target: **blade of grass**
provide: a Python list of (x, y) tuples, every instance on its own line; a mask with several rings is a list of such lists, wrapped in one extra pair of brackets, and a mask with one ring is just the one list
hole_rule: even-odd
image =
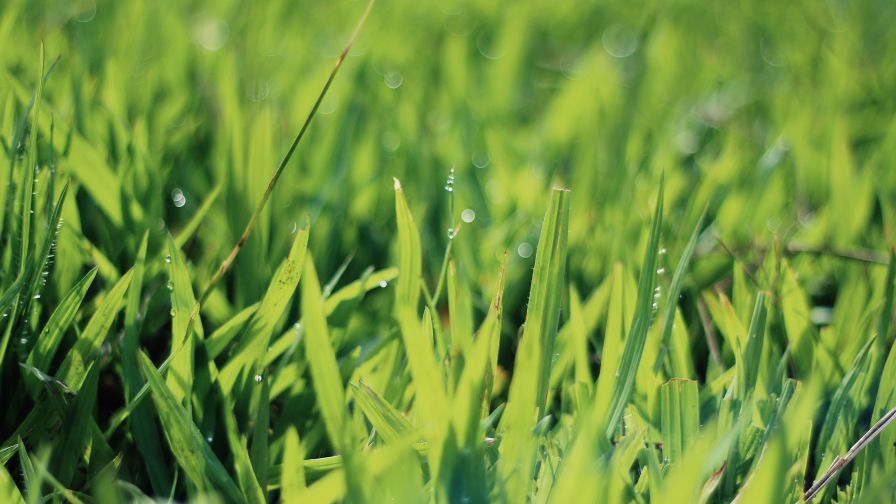
[(212, 488), (221, 493), (223, 497), (232, 502), (246, 502), (242, 494), (195, 424), (191, 421), (188, 413), (173, 394), (151, 361), (144, 353), (140, 351), (139, 356), (141, 367), (152, 392), (152, 397), (169, 446), (175, 459), (193, 485), (200, 489)]
[(661, 179), (653, 221), (639, 279), (635, 314), (625, 344), (617, 373), (617, 379), (614, 383), (609, 410), (605, 420), (605, 430), (607, 438), (611, 438), (618, 427), (633, 390), (634, 384), (653, 314), (652, 309), (656, 271), (656, 262), (659, 245), (659, 236), (662, 228), (664, 191), (664, 181)]
[(507, 406), (498, 430), (504, 434), (500, 447), (501, 457), (498, 463), (498, 471), (510, 502), (523, 502), (529, 493), (536, 454), (536, 441), (530, 429), (546, 415), (545, 404), (554, 344), (557, 332), (564, 284), (569, 213), (569, 191), (564, 189), (554, 189), (543, 222), (536, 257), (525, 327), (516, 359), (514, 375), (510, 385)]

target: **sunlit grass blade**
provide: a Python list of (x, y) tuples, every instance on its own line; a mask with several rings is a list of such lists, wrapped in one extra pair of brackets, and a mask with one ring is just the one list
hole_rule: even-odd
[(299, 495), (303, 492), (306, 487), (306, 478), (303, 463), (305, 456), (305, 452), (297, 431), (292, 425), (286, 430), (282, 466), (281, 464), (280, 490), (281, 502), (295, 502)]
[(221, 371), (219, 379), (226, 394), (235, 388), (238, 396), (243, 387), (250, 386), (254, 377), (263, 373), (264, 357), (270, 345), (270, 341), (276, 325), (289, 305), (301, 278), (306, 258), (310, 229), (310, 222), (307, 218), (305, 223), (296, 235), (288, 255), (276, 273), (258, 307), (245, 328), (230, 359)]
[(345, 398), (345, 390), (339, 370), (337, 358), (331, 342), (326, 318), (321, 297), (321, 287), (310, 253), (305, 261), (302, 286), (301, 305), (306, 322), (305, 354), (308, 361), (318, 407), (328, 435), (334, 447), (343, 457), (348, 468), (345, 473), (346, 485), (350, 497), (354, 499), (363, 499), (363, 486), (359, 472), (356, 452), (357, 448), (353, 445)]
[(25, 502), (15, 482), (5, 467), (5, 466), (0, 465), (0, 501), (10, 504), (24, 504)]
[(656, 273), (656, 264), (663, 218), (664, 183), (661, 178), (657, 199), (655, 212), (638, 283), (635, 313), (624, 347), (618, 368), (608, 412), (605, 418), (605, 430), (607, 437), (611, 438), (621, 422), (624, 411), (631, 395), (653, 314), (652, 306)]
[(503, 432), (498, 469), (508, 500), (512, 502), (522, 502), (528, 494), (535, 461), (537, 441), (530, 431), (546, 414), (545, 403), (548, 383), (564, 288), (567, 240), (569, 216), (569, 192), (564, 189), (554, 189), (543, 222), (537, 251), (524, 332), (519, 347), (515, 363), (515, 369), (509, 392), (507, 405), (499, 430)]
[(168, 235), (167, 239), (168, 287), (171, 305), (171, 338), (170, 353), (172, 361), (166, 376), (166, 382), (175, 398), (185, 406), (188, 412), (191, 411), (191, 398), (194, 379), (194, 352), (195, 344), (194, 331), (201, 341), (202, 327), (200, 320), (190, 323), (190, 310), (195, 303), (190, 273), (185, 261), (172, 236)]
[(673, 336), (673, 327), (683, 282), (691, 261), (702, 228), (706, 212), (701, 215), (682, 253), (669, 286), (667, 301), (663, 310), (661, 340), (667, 351), (659, 353), (665, 356), (672, 376), (682, 378), (690, 378), (694, 376), (692, 358), (689, 354), (688, 341), (675, 340)]
[(663, 456), (671, 464), (679, 463), (687, 449), (697, 437), (699, 426), (699, 403), (697, 382), (691, 380), (673, 379), (662, 386), (660, 391), (661, 401), (661, 424), (663, 439)]
[[(74, 319), (96, 275), (97, 269), (93, 268), (71, 289), (59, 303), (45, 325), (29, 355), (26, 363), (42, 371), (47, 372), (50, 364), (66, 331)], [(36, 389), (32, 385), (32, 392)]]
[(410, 421), (376, 392), (364, 383), (360, 383), (351, 385), (355, 403), (361, 410), (370, 423), (385, 442), (393, 442), (406, 438), (417, 430)]
[(71, 350), (67, 353), (56, 374), (57, 378), (74, 391), (78, 391), (86, 376), (86, 371), (89, 366), (97, 357), (101, 346), (123, 304), (124, 297), (129, 286), (133, 275), (133, 269), (123, 276), (112, 288), (105, 297), (102, 304), (93, 315)]
[(407, 204), (401, 184), (398, 179), (394, 179), (395, 203), (395, 209), (398, 228), (397, 232), (399, 264), (399, 274), (396, 289), (396, 305), (399, 309), (406, 307), (416, 311), (421, 289), (422, 259), (419, 233)]

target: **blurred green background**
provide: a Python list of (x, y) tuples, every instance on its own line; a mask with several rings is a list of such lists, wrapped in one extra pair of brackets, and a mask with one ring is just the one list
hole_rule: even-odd
[[(325, 278), (352, 256), (346, 278), (356, 278), (366, 267), (394, 265), (392, 176), (401, 178), (423, 236), (425, 276), (436, 277), (450, 228), (471, 210), (454, 246), (467, 277), (478, 286), (477, 310), (483, 314), (503, 250), (510, 251), (506, 328), (521, 324), (541, 215), (552, 184), (572, 188), (569, 279), (581, 292), (589, 293), (619, 261), (637, 270), (660, 175), (667, 176), (665, 243), (675, 258), (705, 206), (712, 224), (698, 249), (692, 291), (708, 286), (730, 273), (732, 261), (761, 262), (764, 251), (777, 247), (833, 253), (885, 248), (891, 242), (896, 191), (896, 37), (892, 36), (896, 5), (889, 1), (835, 2), (621, 2), (533, 1), (422, 2), (380, 0), (239, 261), (206, 310), (212, 323), (221, 323), (236, 309), (259, 299), (305, 213), (315, 220), (311, 248)], [(46, 138), (54, 120), (53, 152), (43, 148), (43, 162), (73, 177), (74, 187), (64, 213), (65, 229), (74, 239), (61, 239), (54, 290), (65, 293), (90, 262), (109, 263), (100, 273), (112, 277), (132, 263), (144, 228), (151, 231), (150, 249), (161, 250), (165, 233), (183, 230), (205, 202), (212, 206), (185, 250), (194, 265), (195, 285), (203, 285), (237, 238), (365, 5), (360, 1), (307, 2), (41, 1), (4, 1), (0, 18), (0, 114), (10, 132), (37, 80), (41, 40), (49, 63), (59, 58), (46, 84), (41, 135)], [(818, 303), (830, 304), (850, 263), (834, 259), (811, 262), (808, 288)], [(450, 169), (457, 171), (453, 193), (444, 191)]]

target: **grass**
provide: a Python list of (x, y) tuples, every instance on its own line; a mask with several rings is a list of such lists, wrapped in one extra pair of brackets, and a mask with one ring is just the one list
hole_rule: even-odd
[(8, 167), (0, 195), (0, 496), (4, 502), (218, 501), (223, 502), (882, 502), (896, 498), (894, 302), (896, 186), (896, 48), (889, 33), (896, 11), (891, 2), (700, 2), (456, 1), (430, 6), (402, 0), (289, 3), (10, 0), (0, 5), (0, 163)]

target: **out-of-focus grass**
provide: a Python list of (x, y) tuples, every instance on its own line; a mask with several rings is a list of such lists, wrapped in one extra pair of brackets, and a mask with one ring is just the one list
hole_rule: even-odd
[[(384, 0), (377, 4), (240, 255), (191, 322), (191, 309), (243, 230), (365, 5), (361, 2), (8, 1), (0, 5), (0, 205), (0, 460), (0, 499), (71, 500), (220, 496), (223, 500), (496, 501), (793, 501), (895, 403), (892, 251), (896, 193), (896, 6), (890, 2), (600, 2), (531, 0), (426, 3)], [(886, 430), (819, 497), (840, 502), (892, 500), (896, 431)]]

